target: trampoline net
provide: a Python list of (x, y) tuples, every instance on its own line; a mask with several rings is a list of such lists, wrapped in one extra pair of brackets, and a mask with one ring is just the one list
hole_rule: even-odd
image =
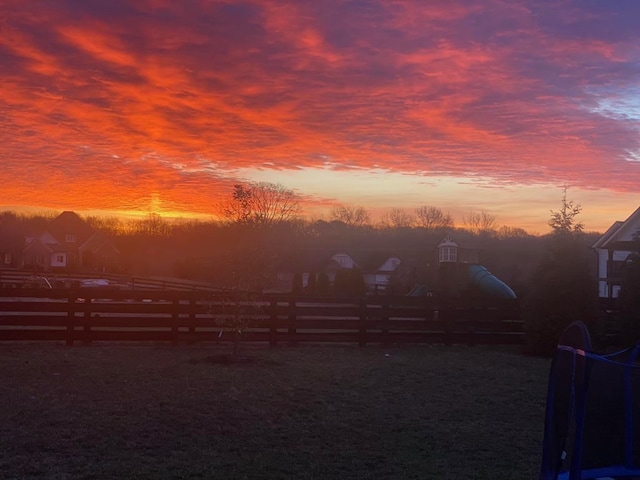
[(585, 479), (605, 477), (624, 478), (640, 478), (640, 364), (638, 360), (640, 346), (632, 347), (610, 355), (600, 355), (590, 351), (590, 342), (586, 328), (582, 332), (575, 330), (573, 336), (563, 336), (550, 371), (541, 480), (570, 479)]

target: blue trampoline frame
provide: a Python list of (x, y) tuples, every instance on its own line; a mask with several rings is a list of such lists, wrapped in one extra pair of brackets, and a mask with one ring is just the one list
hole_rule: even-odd
[[(640, 352), (640, 341), (633, 346), (607, 355), (592, 352), (590, 336), (586, 327), (582, 322), (575, 322), (567, 327), (560, 339), (550, 370), (546, 409), (542, 464), (539, 480), (587, 480), (605, 477), (623, 478), (640, 477), (640, 466), (633, 463), (633, 444), (632, 371), (640, 372), (640, 365), (635, 364)], [(587, 392), (590, 385), (591, 368), (587, 367), (589, 361), (602, 362), (621, 367), (624, 372), (624, 402), (625, 408), (624, 465), (607, 465), (600, 468), (583, 469), (582, 465), (583, 436), (587, 403)], [(557, 412), (555, 400), (558, 388), (564, 388), (569, 397), (566, 411)], [(563, 465), (566, 442), (572, 442), (572, 450), (570, 465)], [(563, 373), (568, 377), (569, 385), (565, 385), (561, 377)], [(569, 438), (569, 425), (574, 425), (573, 435)], [(626, 362), (621, 362), (613, 359), (626, 356)], [(567, 364), (567, 354), (571, 361)]]

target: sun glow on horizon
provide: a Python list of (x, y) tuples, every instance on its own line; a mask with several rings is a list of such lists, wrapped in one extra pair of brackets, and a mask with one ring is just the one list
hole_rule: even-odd
[(640, 17), (640, 2), (583, 2), (575, 0), (518, 6), (504, 0), (433, 2), (297, 2), (292, 0), (171, 3), (122, 1), (107, 5), (61, 0), (31, 8), (27, 2), (4, 2), (0, 7), (3, 23), (0, 39), (0, 154), (3, 178), (0, 203), (25, 210), (70, 210), (139, 219), (154, 213), (165, 218), (216, 219), (216, 204), (240, 181), (277, 182), (301, 195), (307, 217), (326, 217), (337, 204), (362, 205), (379, 218), (390, 208), (411, 209), (430, 204), (450, 213), (458, 226), (470, 211), (489, 211), (500, 224), (544, 234), (550, 210), (558, 208), (562, 185), (570, 185), (570, 197), (582, 205), (586, 229), (602, 231), (640, 206), (640, 88), (640, 31), (631, 19)]

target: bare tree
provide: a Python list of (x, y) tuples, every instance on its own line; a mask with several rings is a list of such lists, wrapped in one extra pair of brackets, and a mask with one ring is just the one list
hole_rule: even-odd
[(485, 234), (494, 232), (496, 229), (496, 216), (483, 210), (479, 213), (473, 211), (463, 217), (463, 223), (466, 229), (476, 234)]
[(102, 232), (103, 233), (111, 235), (115, 235), (125, 231), (124, 222), (120, 219), (116, 217), (94, 216), (88, 216), (84, 219), (91, 227)]
[(263, 227), (292, 220), (296, 218), (300, 211), (300, 201), (298, 196), (291, 190), (279, 184), (263, 182), (244, 185), (240, 184), (235, 185), (231, 197), (225, 200), (220, 208), (220, 212), (224, 218), (234, 223)]
[(531, 236), (528, 232), (522, 228), (518, 227), (512, 227), (504, 225), (497, 230), (497, 236), (500, 238), (525, 238)]
[(403, 209), (399, 208), (393, 208), (383, 216), (381, 222), (383, 227), (390, 228), (397, 228), (410, 227), (414, 224), (415, 220), (414, 216), (409, 212)]
[(440, 209), (434, 206), (424, 205), (416, 209), (415, 212), (416, 221), (417, 225), (428, 229), (445, 228), (453, 228), (454, 224), (453, 219), (449, 213), (445, 213)]
[(363, 206), (359, 206), (338, 205), (331, 212), (331, 218), (342, 222), (349, 226), (360, 227), (369, 224), (370, 220), (370, 214)]
[(152, 236), (160, 237), (169, 235), (171, 230), (171, 225), (167, 221), (162, 218), (160, 214), (154, 212), (150, 212), (145, 219), (138, 221), (137, 226), (137, 233), (140, 233)]
[(256, 300), (274, 276), (273, 256), (265, 254), (265, 248), (256, 248), (254, 236), (246, 236), (222, 254), (218, 261), (218, 265), (221, 275), (220, 281), (227, 291), (225, 295), (213, 294), (209, 311), (216, 319), (216, 325), (221, 326), (220, 339), (224, 335), (231, 338), (233, 347), (233, 355), (237, 356), (240, 351), (240, 343), (244, 334), (255, 322), (254, 316), (260, 313), (262, 308)]

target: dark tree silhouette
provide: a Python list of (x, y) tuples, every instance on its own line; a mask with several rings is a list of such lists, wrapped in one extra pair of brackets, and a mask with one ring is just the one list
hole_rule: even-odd
[(581, 205), (567, 200), (567, 193), (568, 187), (564, 186), (560, 209), (556, 211), (551, 210), (551, 217), (548, 223), (555, 233), (560, 234), (578, 233), (583, 231), (584, 227), (583, 223), (576, 221), (576, 217), (581, 213), (582, 209)]
[(330, 281), (328, 275), (324, 272), (318, 273), (317, 282), (317, 288), (318, 294), (326, 296), (330, 294)]
[(450, 214), (444, 212), (440, 209), (433, 206), (425, 205), (417, 208), (415, 211), (415, 219), (418, 226), (429, 229), (446, 228), (453, 228), (454, 224), (453, 219)]
[[(546, 251), (531, 280), (525, 306), (524, 314), (527, 345), (530, 353), (547, 355), (552, 353), (562, 332), (571, 322), (579, 320), (585, 322), (596, 335), (598, 331), (596, 323), (598, 316), (597, 282), (593, 276), (587, 255), (589, 249), (585, 243), (580, 228), (576, 228), (575, 216), (581, 211), (573, 209), (567, 201), (564, 195), (559, 218), (564, 220), (554, 228), (554, 233), (549, 239)], [(553, 214), (549, 224), (555, 223), (556, 213)]]
[(338, 205), (331, 212), (331, 219), (342, 222), (349, 226), (360, 227), (367, 225), (370, 221), (370, 214), (363, 206), (359, 206)]
[(240, 184), (235, 185), (231, 196), (224, 201), (219, 209), (222, 217), (233, 223), (258, 227), (264, 227), (294, 220), (300, 212), (300, 201), (298, 196), (291, 190), (279, 184), (262, 182), (244, 185)]
[(496, 228), (496, 216), (486, 211), (482, 210), (481, 212), (477, 212), (473, 211), (463, 217), (463, 224), (466, 229), (475, 234), (489, 234), (495, 232)]

